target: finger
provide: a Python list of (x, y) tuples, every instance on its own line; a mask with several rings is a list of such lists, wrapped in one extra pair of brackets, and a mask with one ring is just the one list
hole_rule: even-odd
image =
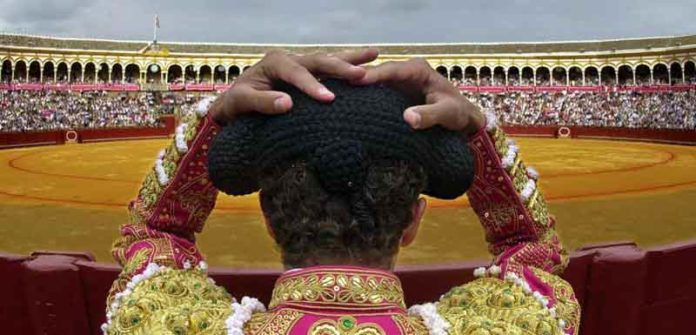
[(310, 96), (318, 100), (327, 102), (332, 101), (336, 96), (324, 86), (310, 73), (308, 69), (301, 65), (297, 62), (288, 57), (285, 57), (280, 59), (278, 65), (273, 67), (271, 71), (270, 78), (279, 79), (296, 87)]
[(431, 104), (413, 106), (406, 109), (403, 116), (405, 121), (414, 129), (426, 129), (439, 124), (449, 128), (459, 123), (448, 119), (456, 119), (457, 115), (458, 107), (448, 100), (444, 99), (443, 100), (435, 102)]
[(292, 106), (291, 98), (286, 93), (275, 91), (267, 91), (257, 90), (251, 87), (245, 86), (238, 87), (234, 94), (228, 97), (226, 103), (230, 104), (236, 114), (255, 112), (266, 114), (277, 114), (287, 112)]
[(369, 85), (381, 82), (398, 81), (407, 80), (409, 72), (405, 70), (409, 68), (404, 66), (404, 63), (396, 62), (387, 62), (371, 68), (366, 68), (366, 73), (361, 79), (356, 81), (356, 84)]
[(358, 80), (365, 75), (366, 71), (363, 67), (357, 66), (343, 60), (337, 57), (325, 56), (313, 56), (304, 58), (299, 62), (302, 64), (312, 73), (320, 74), (347, 80), (352, 81)]
[(367, 63), (376, 60), (379, 54), (379, 50), (373, 47), (363, 49), (355, 50), (348, 50), (332, 54), (333, 56), (353, 65), (359, 65)]

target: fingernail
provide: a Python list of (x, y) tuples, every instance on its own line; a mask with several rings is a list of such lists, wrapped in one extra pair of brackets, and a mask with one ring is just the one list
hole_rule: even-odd
[(277, 111), (284, 111), (284, 109), (285, 103), (283, 102), (283, 98), (285, 97), (279, 97), (274, 100), (274, 109)]
[(335, 97), (333, 93), (326, 88), (325, 87), (321, 87), (318, 92), (321, 96), (329, 98), (333, 98)]
[(407, 109), (404, 114), (405, 119), (412, 127), (416, 129), (420, 127), (421, 117), (414, 109)]

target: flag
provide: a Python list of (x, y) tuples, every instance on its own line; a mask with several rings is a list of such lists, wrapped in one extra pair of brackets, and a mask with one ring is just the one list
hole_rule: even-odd
[(154, 19), (154, 23), (156, 28), (160, 28), (160, 22), (159, 17), (157, 14)]

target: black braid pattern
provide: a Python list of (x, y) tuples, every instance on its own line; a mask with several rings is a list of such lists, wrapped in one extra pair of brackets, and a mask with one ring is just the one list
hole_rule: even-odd
[[(256, 114), (245, 115), (223, 129), (213, 142), (208, 158), (208, 170), (212, 181), (219, 190), (232, 195), (245, 195), (259, 190), (259, 178), (278, 168), (299, 161), (305, 162), (316, 174), (322, 186), (330, 193), (349, 195), (362, 188), (367, 166), (374, 160), (394, 160), (407, 162), (421, 166), (427, 177), (427, 184), (423, 193), (440, 199), (453, 199), (460, 196), (469, 188), (473, 179), (474, 161), (468, 147), (466, 135), (437, 126), (426, 130), (413, 130), (403, 119), (403, 111), (410, 106), (409, 100), (399, 92), (383, 86), (353, 86), (343, 81), (330, 79), (323, 82), (337, 97), (330, 103), (322, 103), (287, 85), (276, 87), (281, 91), (287, 92), (293, 100), (293, 107), (290, 113), (272, 116)], [(368, 218), (371, 210), (357, 200), (353, 205), (357, 215)]]

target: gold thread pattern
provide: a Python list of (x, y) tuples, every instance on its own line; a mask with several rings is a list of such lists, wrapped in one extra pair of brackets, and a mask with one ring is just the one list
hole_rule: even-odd
[(120, 306), (115, 312), (107, 334), (227, 334), (225, 320), (232, 314), (231, 303), (232, 299), (224, 289), (209, 282), (205, 273), (197, 270), (176, 270), (167, 268), (152, 277), (137, 284), (129, 295), (123, 297)]
[(563, 334), (563, 330), (559, 328), (557, 321), (535, 298), (516, 285), (493, 277), (485, 277), (455, 288), (443, 296), (437, 307), (439, 314), (450, 323), (449, 333), (453, 335), (495, 334), (529, 335), (546, 334), (550, 335)]
[(313, 272), (280, 279), (274, 289), (271, 301), (270, 308), (289, 302), (298, 303), (306, 303), (327, 304), (334, 303), (359, 305), (363, 307), (393, 305), (405, 308), (401, 285), (397, 278), (376, 273), (363, 274), (334, 271), (324, 271), (320, 272)]

